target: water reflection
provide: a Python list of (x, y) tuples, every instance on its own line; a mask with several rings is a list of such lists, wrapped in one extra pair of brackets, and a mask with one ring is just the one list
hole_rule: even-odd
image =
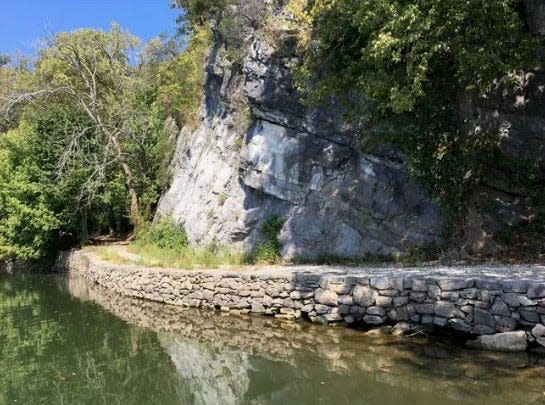
[(153, 404), (180, 403), (177, 390), (179, 384), (175, 368), (161, 347), (156, 334), (148, 329), (133, 325), (129, 325), (95, 305), (86, 304), (61, 293), (51, 277), (0, 277), (0, 404)]
[(482, 353), (462, 350), (437, 342), (431, 343), (425, 339), (373, 338), (362, 336), (361, 332), (347, 329), (275, 320), (271, 318), (227, 316), (212, 312), (168, 306), (121, 297), (78, 279), (61, 279), (60, 287), (76, 297), (98, 303), (117, 317), (157, 332), (158, 340), (176, 370), (178, 382), (176, 392), (181, 403), (201, 404), (322, 403), (401, 404), (467, 403), (488, 404), (492, 402), (526, 404), (543, 403), (545, 387), (545, 364), (542, 359), (523, 354), (513, 355)]

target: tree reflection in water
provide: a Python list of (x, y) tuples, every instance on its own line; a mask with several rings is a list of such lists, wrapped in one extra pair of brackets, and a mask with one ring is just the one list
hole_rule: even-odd
[(424, 339), (383, 337), (379, 338), (366, 337), (359, 331), (261, 317), (225, 315), (217, 312), (181, 308), (121, 297), (80, 279), (59, 279), (61, 284), (75, 297), (96, 302), (117, 317), (157, 332), (158, 339), (176, 369), (178, 381), (177, 395), (183, 403), (205, 404), (274, 403), (364, 403), (374, 404), (481, 403), (535, 403), (544, 399), (545, 363), (542, 359), (525, 354), (500, 354), (475, 352)]
[(175, 368), (161, 347), (155, 332), (134, 324), (130, 325), (94, 304), (81, 302), (60, 291), (54, 278), (45, 276), (26, 276), (22, 277), (0, 277), (0, 403), (42, 404), (164, 404), (180, 402), (177, 390), (179, 383)]

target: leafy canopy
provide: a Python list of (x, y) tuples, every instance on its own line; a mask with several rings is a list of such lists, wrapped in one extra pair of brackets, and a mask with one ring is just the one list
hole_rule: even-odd
[(319, 95), (341, 92), (348, 88), (360, 90), (383, 111), (399, 113), (411, 110), (438, 85), (465, 90), (487, 91), (498, 76), (527, 65), (532, 58), (536, 43), (523, 29), (523, 23), (517, 10), (520, 0), (413, 0), (316, 0), (306, 3), (298, 2), (300, 14), (313, 30), (307, 42), (303, 76), (310, 81), (318, 74), (320, 84)]
[(158, 91), (157, 70), (164, 61), (135, 63), (140, 50), (138, 39), (114, 25), (108, 32), (86, 29), (57, 35), (48, 39), (32, 68), (21, 66), (0, 66), (0, 82), (7, 85), (0, 88), (0, 100), (4, 119), (0, 124), (0, 259), (37, 258), (64, 246), (86, 240), (90, 234), (121, 233), (129, 231), (133, 225), (133, 193), (137, 198), (139, 216), (145, 219), (150, 217), (164, 185), (172, 138), (163, 107), (157, 98)]

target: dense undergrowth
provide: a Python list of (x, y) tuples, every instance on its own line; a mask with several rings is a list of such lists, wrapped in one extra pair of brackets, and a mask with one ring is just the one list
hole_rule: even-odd
[(190, 245), (185, 229), (182, 225), (167, 217), (140, 230), (135, 241), (128, 246), (128, 250), (134, 257), (123, 256), (115, 247), (107, 246), (94, 248), (102, 259), (117, 263), (130, 263), (147, 267), (161, 267), (187, 269), (228, 267), (252, 265), (262, 265), (281, 264), (282, 260), (279, 252), (280, 246), (278, 235), (283, 225), (283, 220), (273, 216), (263, 224), (260, 230), (262, 235), (262, 241), (246, 252), (234, 250), (229, 247), (213, 242), (202, 248), (195, 247)]

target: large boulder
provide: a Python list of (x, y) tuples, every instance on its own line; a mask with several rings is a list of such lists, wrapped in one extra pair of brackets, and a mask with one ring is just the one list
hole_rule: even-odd
[(483, 350), (507, 352), (514, 352), (525, 351), (528, 345), (525, 331), (516, 331), (514, 332), (508, 332), (489, 335), (484, 335), (480, 336), (475, 340), (469, 341), (465, 344), (469, 347)]

